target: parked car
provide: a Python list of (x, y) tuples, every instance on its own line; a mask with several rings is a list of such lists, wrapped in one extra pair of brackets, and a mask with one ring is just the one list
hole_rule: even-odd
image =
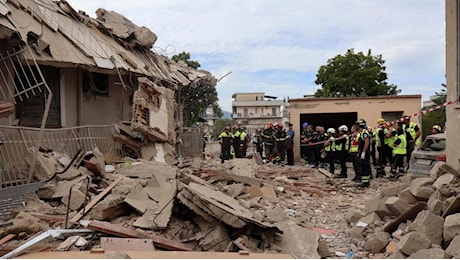
[(427, 136), (425, 140), (420, 144), (420, 146), (413, 151), (412, 156), (410, 162), (408, 173), (422, 174), (429, 175), (431, 170), (437, 161), (446, 161), (446, 136), (443, 132), (439, 134), (436, 134)]

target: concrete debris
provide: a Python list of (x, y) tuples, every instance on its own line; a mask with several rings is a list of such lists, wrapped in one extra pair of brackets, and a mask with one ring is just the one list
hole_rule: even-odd
[(319, 242), (319, 234), (311, 230), (300, 227), (294, 223), (290, 221), (283, 221), (278, 223), (278, 227), (283, 231), (282, 240), (278, 245), (282, 248), (282, 252), (288, 252), (296, 256), (296, 258), (302, 258), (319, 259), (320, 257), (317, 251)]
[(446, 253), (450, 256), (454, 256), (458, 254), (460, 251), (460, 236), (456, 235), (458, 236), (455, 236), (446, 249)]
[(409, 259), (444, 259), (448, 258), (446, 253), (443, 249), (439, 248), (432, 248), (428, 249), (422, 249), (412, 254), (407, 258)]
[(378, 198), (374, 198), (365, 202), (365, 210), (367, 213), (371, 213), (374, 212), (381, 217), (387, 216), (391, 214), (386, 205), (384, 200)]
[(430, 176), (434, 179), (436, 179), (443, 175), (443, 174), (448, 173), (452, 174), (457, 177), (460, 177), (460, 172), (454, 169), (449, 165), (444, 162), (440, 161), (437, 161), (431, 170), (430, 172)]
[(427, 201), (431, 195), (434, 191), (432, 185), (434, 181), (434, 179), (429, 177), (421, 177), (413, 180), (409, 188), (410, 192), (418, 199)]
[(443, 236), (443, 229), (444, 219), (440, 216), (434, 214), (427, 210), (424, 210), (419, 213), (415, 219), (413, 223), (408, 226), (408, 231), (417, 231), (424, 234), (432, 243), (436, 245), (441, 245)]
[(404, 212), (408, 210), (410, 206), (409, 205), (406, 201), (398, 197), (394, 196), (390, 197), (388, 197), (385, 202), (385, 204), (387, 208), (391, 213), (391, 214), (395, 216), (399, 215)]
[(10, 234), (14, 234), (18, 235), (22, 232), (24, 232), (28, 234), (33, 234), (37, 233), (41, 231), (45, 231), (50, 228), (49, 227), (48, 225), (44, 223), (39, 221), (39, 219), (29, 214), (24, 212), (20, 212), (13, 221), (12, 225), (7, 227), (6, 227), (5, 231)]
[(443, 237), (445, 241), (449, 241), (460, 234), (460, 213), (455, 213), (457, 214), (453, 214), (446, 217), (444, 223), (444, 230)]
[(433, 187), (437, 190), (441, 189), (444, 185), (450, 184), (454, 184), (458, 182), (458, 179), (453, 174), (447, 173), (443, 175), (442, 175), (438, 178), (436, 180), (433, 184)]
[(386, 232), (377, 232), (372, 234), (367, 237), (367, 240), (364, 245), (364, 248), (369, 251), (373, 253), (379, 253), (383, 251), (389, 242), (390, 234)]
[(431, 241), (422, 233), (418, 232), (414, 231), (416, 232), (411, 232), (403, 236), (403, 238), (399, 241), (398, 245), (398, 249), (403, 253), (407, 255), (410, 255), (416, 252), (421, 249), (427, 249), (431, 247)]

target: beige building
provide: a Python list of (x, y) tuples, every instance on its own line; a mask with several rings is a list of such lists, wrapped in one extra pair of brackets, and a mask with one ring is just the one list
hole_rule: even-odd
[[(324, 126), (326, 129), (330, 127), (337, 128), (341, 125), (345, 124), (350, 128), (357, 119), (365, 119), (370, 127), (376, 127), (376, 119), (383, 118), (388, 121), (396, 120), (406, 115), (412, 115), (420, 111), (421, 107), (421, 95), (399, 95), (397, 96), (354, 97), (334, 98), (319, 98), (309, 97), (288, 99), (290, 117), (289, 121), (293, 123), (296, 133), (300, 133), (304, 122), (311, 124)], [(300, 157), (300, 141), (297, 134), (294, 143), (294, 156), (297, 161)], [(410, 120), (419, 124), (418, 117), (414, 117)]]
[[(460, 69), (459, 65), (460, 57), (460, 46), (459, 40), (460, 34), (459, 30), (460, 26), (460, 18), (459, 14), (460, 10), (460, 0), (446, 0), (446, 63), (447, 96), (447, 101), (454, 101), (459, 99), (460, 95), (460, 86), (459, 82), (460, 78)], [(446, 106), (446, 115), (447, 153), (447, 163), (456, 169), (460, 169), (460, 104), (459, 102)]]
[(284, 100), (278, 100), (277, 97), (265, 95), (263, 92), (257, 92), (253, 93), (236, 93), (232, 95), (233, 100), (232, 103), (232, 117), (238, 124), (246, 126), (249, 132), (255, 129), (265, 127), (270, 123), (285, 123), (286, 120), (284, 106)]

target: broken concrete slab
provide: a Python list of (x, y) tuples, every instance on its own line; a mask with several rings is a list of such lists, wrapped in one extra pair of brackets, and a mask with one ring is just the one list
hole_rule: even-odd
[(444, 219), (440, 216), (434, 214), (427, 210), (424, 210), (419, 213), (415, 219), (413, 223), (408, 226), (409, 231), (416, 231), (424, 234), (433, 244), (437, 245), (441, 245), (443, 236), (443, 231)]
[[(445, 217), (453, 213), (456, 213), (460, 207), (460, 194), (456, 195), (458, 196), (447, 198), (444, 205), (448, 205), (441, 216)], [(443, 207), (444, 209), (444, 206)]]
[(395, 185), (388, 187), (380, 191), (379, 198), (383, 199), (388, 197), (397, 196), (400, 191), (400, 187)]
[(388, 197), (385, 201), (385, 204), (388, 209), (392, 214), (396, 216), (399, 215), (404, 212), (408, 209), (410, 208), (409, 204), (404, 200), (400, 198), (395, 196), (390, 196), (392, 197)]
[(236, 183), (238, 184), (233, 184), (229, 185), (226, 187), (227, 193), (230, 197), (235, 198), (239, 196), (240, 194), (244, 193), (246, 188), (244, 184), (240, 183)]
[(439, 248), (430, 248), (428, 249), (422, 249), (410, 255), (407, 259), (444, 259), (448, 258), (446, 253), (443, 249)]
[(264, 186), (260, 188), (262, 195), (263, 198), (268, 199), (276, 199), (277, 197), (275, 190), (271, 187), (267, 186)]
[(445, 241), (449, 241), (460, 234), (460, 213), (455, 213), (457, 214), (453, 214), (446, 217), (444, 223), (443, 237)]
[(427, 203), (427, 209), (432, 213), (436, 215), (441, 215), (442, 210), (443, 206), (442, 196), (438, 190), (436, 190), (430, 197)]
[(402, 199), (408, 203), (408, 204), (412, 205), (417, 203), (418, 202), (417, 198), (413, 195), (408, 186), (408, 188), (405, 189), (401, 191), (398, 195), (398, 197)]
[(451, 166), (444, 162), (440, 161), (436, 162), (432, 169), (430, 171), (430, 176), (434, 179), (436, 179), (443, 175), (443, 174), (448, 173), (452, 174), (457, 177), (460, 177), (460, 173), (451, 167)]
[(399, 241), (398, 246), (398, 250), (407, 255), (410, 255), (416, 252), (421, 249), (427, 249), (431, 247), (431, 241), (422, 233), (414, 231), (407, 234), (402, 237), (401, 241)]
[(282, 249), (282, 252), (289, 253), (294, 255), (298, 258), (304, 258), (319, 259), (320, 255), (318, 254), (319, 238), (319, 234), (316, 232), (299, 226), (291, 221), (288, 220), (277, 223), (278, 227), (283, 231), (281, 242), (276, 244)]
[(373, 253), (378, 253), (383, 252), (388, 243), (390, 238), (390, 234), (389, 233), (380, 231), (380, 232), (373, 233), (368, 236), (367, 235), (367, 240), (364, 244), (364, 248), (369, 251)]
[(447, 248), (446, 249), (446, 253), (450, 256), (454, 256), (460, 252), (460, 235), (458, 235), (454, 237)]
[(458, 178), (452, 174), (448, 173), (444, 174), (435, 180), (437, 181), (432, 184), (435, 189), (438, 190), (444, 185), (450, 184), (454, 184), (458, 182)]
[(347, 211), (346, 219), (348, 223), (354, 223), (358, 221), (365, 216), (365, 212), (363, 210), (351, 208)]
[(381, 199), (377, 198), (373, 198), (365, 202), (364, 206), (367, 213), (371, 213), (374, 212), (377, 214), (382, 218), (382, 217), (391, 215), (390, 211), (388, 209), (385, 204), (385, 201)]
[(287, 219), (287, 217), (283, 207), (282, 206), (278, 204), (275, 208), (266, 210), (265, 215), (265, 221), (270, 223), (274, 223), (282, 221), (286, 219)]
[[(87, 200), (86, 196), (84, 193), (77, 189), (73, 188), (70, 193), (62, 197), (61, 201), (66, 207), (69, 202), (69, 208), (74, 211), (80, 209), (84, 204)], [(70, 203), (69, 200), (69, 196), (70, 194)]]
[(132, 211), (132, 208), (124, 202), (124, 196), (117, 194), (109, 194), (106, 198), (97, 204), (92, 208), (88, 214), (91, 219), (98, 220), (111, 220), (120, 216), (126, 215)]
[(414, 196), (419, 200), (423, 200), (427, 201), (431, 195), (434, 191), (434, 189), (432, 186), (434, 179), (430, 177), (421, 177), (413, 180), (410, 185), (409, 189)]
[(372, 225), (376, 225), (377, 223), (382, 221), (380, 217), (377, 213), (373, 212), (367, 215), (359, 220), (358, 222), (367, 223), (365, 224)]
[(208, 251), (224, 251), (229, 243), (231, 242), (231, 238), (227, 229), (223, 224), (218, 222), (217, 220), (213, 222), (209, 222), (202, 220), (197, 220), (196, 222), (200, 228), (201, 232), (195, 236), (198, 241), (200, 246), (201, 246), (203, 250)]
[(29, 214), (24, 212), (20, 212), (13, 221), (13, 225), (6, 227), (5, 231), (10, 234), (16, 234), (16, 235), (22, 232), (24, 232), (28, 234), (33, 234), (37, 233), (41, 231), (45, 231), (49, 229), (48, 225), (42, 222), (37, 218)]
[(140, 184), (137, 184), (126, 197), (123, 202), (125, 202), (132, 207), (137, 211), (142, 214), (145, 213), (148, 208), (154, 208), (156, 205), (156, 203), (150, 199), (148, 194)]

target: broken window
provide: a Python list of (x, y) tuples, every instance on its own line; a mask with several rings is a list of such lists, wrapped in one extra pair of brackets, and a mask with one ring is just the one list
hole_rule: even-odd
[(109, 96), (109, 89), (108, 76), (109, 75), (100, 73), (84, 71), (82, 76), (83, 86), (83, 93), (84, 91), (86, 97), (90, 97), (91, 95), (108, 96)]

